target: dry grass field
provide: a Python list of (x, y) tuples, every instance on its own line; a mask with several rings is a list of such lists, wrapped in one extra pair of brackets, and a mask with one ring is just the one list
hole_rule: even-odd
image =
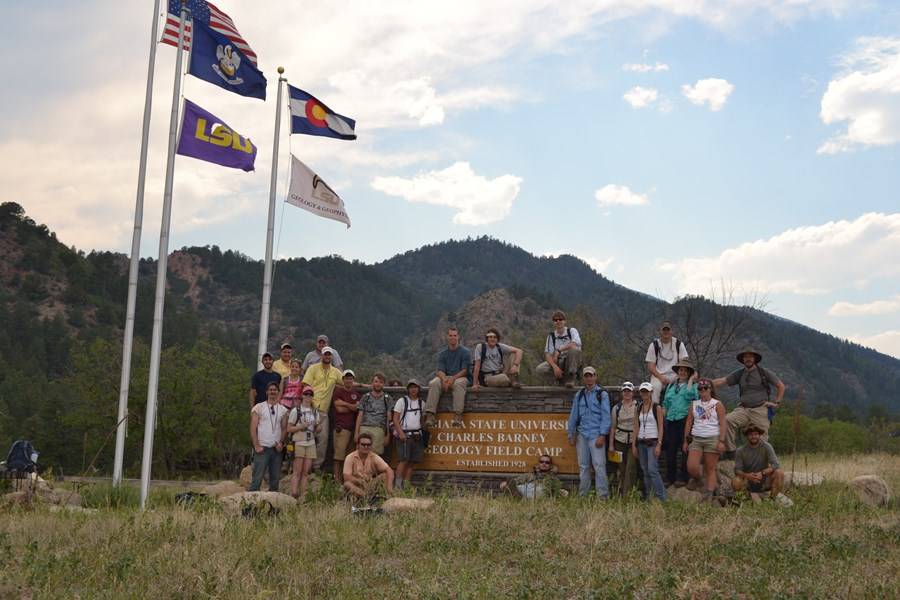
[(827, 481), (822, 486), (789, 490), (796, 505), (786, 509), (770, 503), (732, 507), (647, 503), (632, 499), (603, 502), (574, 498), (528, 502), (482, 496), (438, 496), (431, 511), (362, 517), (350, 515), (348, 504), (323, 497), (272, 518), (254, 519), (227, 516), (213, 503), (185, 508), (171, 506), (171, 494), (156, 493), (154, 507), (143, 513), (130, 506), (102, 508), (93, 514), (7, 509), (0, 516), (0, 598), (417, 598), (784, 598), (896, 598), (900, 589), (900, 513), (896, 499), (886, 509), (863, 506), (844, 482), (858, 474), (880, 474), (895, 492), (900, 488), (900, 457), (884, 455), (841, 457), (799, 456), (795, 468), (823, 473)]

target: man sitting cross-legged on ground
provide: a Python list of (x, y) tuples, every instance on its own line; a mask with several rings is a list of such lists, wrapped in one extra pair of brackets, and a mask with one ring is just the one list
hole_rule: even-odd
[(521, 387), (518, 381), (519, 367), (522, 359), (523, 351), (519, 348), (500, 343), (501, 336), (497, 328), (489, 328), (485, 336), (485, 341), (476, 345), (474, 355), (473, 384), (473, 390), (478, 390), (479, 386), (496, 387), (506, 387), (511, 386), (515, 388)]
[(378, 493), (380, 487), (383, 486), (387, 494), (393, 493), (394, 472), (384, 460), (372, 451), (373, 442), (372, 437), (369, 433), (364, 432), (360, 434), (357, 449), (346, 456), (343, 466), (343, 486), (346, 491), (357, 498), (369, 501)]
[(781, 468), (773, 448), (768, 442), (762, 441), (762, 428), (752, 424), (746, 427), (743, 432), (747, 443), (736, 451), (734, 468), (735, 476), (732, 480), (732, 488), (737, 492), (747, 490), (755, 500), (754, 495), (768, 491), (772, 499), (786, 498), (781, 493), (784, 483), (784, 472)]
[(536, 372), (545, 379), (551, 379), (558, 385), (564, 384), (569, 388), (573, 388), (577, 378), (580, 366), (582, 349), (580, 336), (578, 330), (567, 326), (566, 314), (558, 309), (552, 316), (554, 329), (548, 334), (544, 352), (545, 361), (536, 367)]
[(435, 423), (438, 404), (442, 393), (452, 390), (454, 416), (453, 421), (453, 427), (461, 427), (465, 403), (466, 389), (470, 382), (471, 352), (465, 347), (459, 344), (459, 330), (455, 327), (449, 327), (447, 333), (448, 346), (438, 354), (437, 376), (429, 382), (429, 388), (425, 405), (427, 428), (433, 427)]
[(500, 487), (500, 492), (506, 492), (516, 497), (528, 499), (557, 496), (567, 496), (568, 492), (561, 487), (561, 483), (558, 477), (558, 468), (552, 463), (552, 459), (548, 454), (544, 454), (539, 457), (538, 463), (533, 469), (531, 473), (516, 476), (507, 481), (501, 482)]

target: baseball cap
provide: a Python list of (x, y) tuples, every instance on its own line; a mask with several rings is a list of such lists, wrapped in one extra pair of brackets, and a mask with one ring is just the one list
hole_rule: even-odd
[(415, 379), (410, 379), (406, 385), (407, 389), (413, 385), (417, 387), (421, 388), (421, 386), (417, 380)]
[(326, 346), (322, 348), (321, 353), (324, 354), (329, 353), (334, 354), (334, 350), (330, 346)]
[(594, 367), (590, 366), (586, 366), (588, 367), (584, 367), (582, 372), (582, 376), (589, 374), (596, 375), (596, 371)]
[(268, 352), (262, 353), (261, 360), (267, 358), (273, 358), (272, 354)]
[(642, 382), (639, 387), (639, 391), (652, 391), (652, 384), (648, 382)]
[(621, 386), (622, 391), (626, 390), (633, 391), (634, 389), (634, 385), (633, 383), (629, 381), (625, 381)]
[(351, 369), (347, 369), (343, 371), (342, 376), (343, 377), (345, 377), (350, 376), (355, 378), (355, 373)]
[(314, 395), (314, 390), (312, 386), (308, 385), (304, 386), (302, 390), (301, 395), (303, 395), (307, 394), (307, 392)]
[(325, 341), (326, 343), (326, 345), (329, 341), (328, 335), (322, 334), (317, 337), (317, 342), (320, 341)]
[(288, 343), (283, 343), (280, 347), (281, 351), (282, 350), (286, 348), (293, 349), (292, 345)]

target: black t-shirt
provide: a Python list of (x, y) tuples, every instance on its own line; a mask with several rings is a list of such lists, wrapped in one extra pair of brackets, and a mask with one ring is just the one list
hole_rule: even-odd
[(256, 394), (255, 405), (266, 401), (266, 389), (270, 381), (280, 385), (281, 380), (281, 375), (275, 371), (267, 372), (264, 370), (260, 370), (253, 375), (250, 384), (251, 389), (256, 389)]

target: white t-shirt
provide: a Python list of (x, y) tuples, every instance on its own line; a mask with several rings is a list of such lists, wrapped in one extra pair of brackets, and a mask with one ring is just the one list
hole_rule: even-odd
[(545, 354), (553, 353), (563, 346), (571, 342), (575, 343), (577, 347), (581, 348), (581, 341), (579, 333), (575, 327), (570, 327), (563, 330), (561, 335), (554, 329), (547, 337), (545, 348)]
[[(503, 361), (507, 356), (511, 356), (514, 352), (512, 347), (503, 343), (499, 343), (492, 347), (483, 342), (476, 345), (473, 357), (475, 361), (481, 360), (482, 345), (485, 344), (485, 357), (480, 366), (480, 373), (494, 373), (503, 371)], [(501, 358), (501, 351), (503, 356)]]
[(295, 425), (299, 423), (303, 427), (292, 434), (292, 438), (295, 443), (302, 446), (313, 446), (316, 444), (315, 433), (315, 427), (319, 421), (319, 411), (312, 406), (308, 407), (300, 406), (299, 409), (300, 413), (298, 417), (298, 407), (291, 409), (288, 421), (290, 425)]
[(396, 401), (393, 411), (398, 414), (403, 415), (404, 409), (404, 403), (406, 403), (406, 414), (402, 416), (401, 427), (405, 432), (417, 431), (421, 430), (421, 419), (423, 404), (421, 399), (413, 400), (407, 396), (403, 396)]
[(679, 360), (690, 358), (686, 349), (682, 341), (678, 343), (678, 353), (675, 347), (676, 338), (674, 336), (667, 344), (659, 340), (660, 350), (660, 354), (658, 362), (653, 342), (651, 342), (646, 355), (645, 362), (650, 363), (655, 363), (658, 371), (663, 375), (670, 376), (674, 375), (672, 368)]
[(281, 404), (271, 405), (267, 402), (263, 402), (255, 405), (251, 411), (256, 413), (259, 417), (257, 429), (257, 437), (259, 444), (265, 447), (273, 447), (283, 438), (282, 423), (282, 418), (288, 413), (288, 409)]

